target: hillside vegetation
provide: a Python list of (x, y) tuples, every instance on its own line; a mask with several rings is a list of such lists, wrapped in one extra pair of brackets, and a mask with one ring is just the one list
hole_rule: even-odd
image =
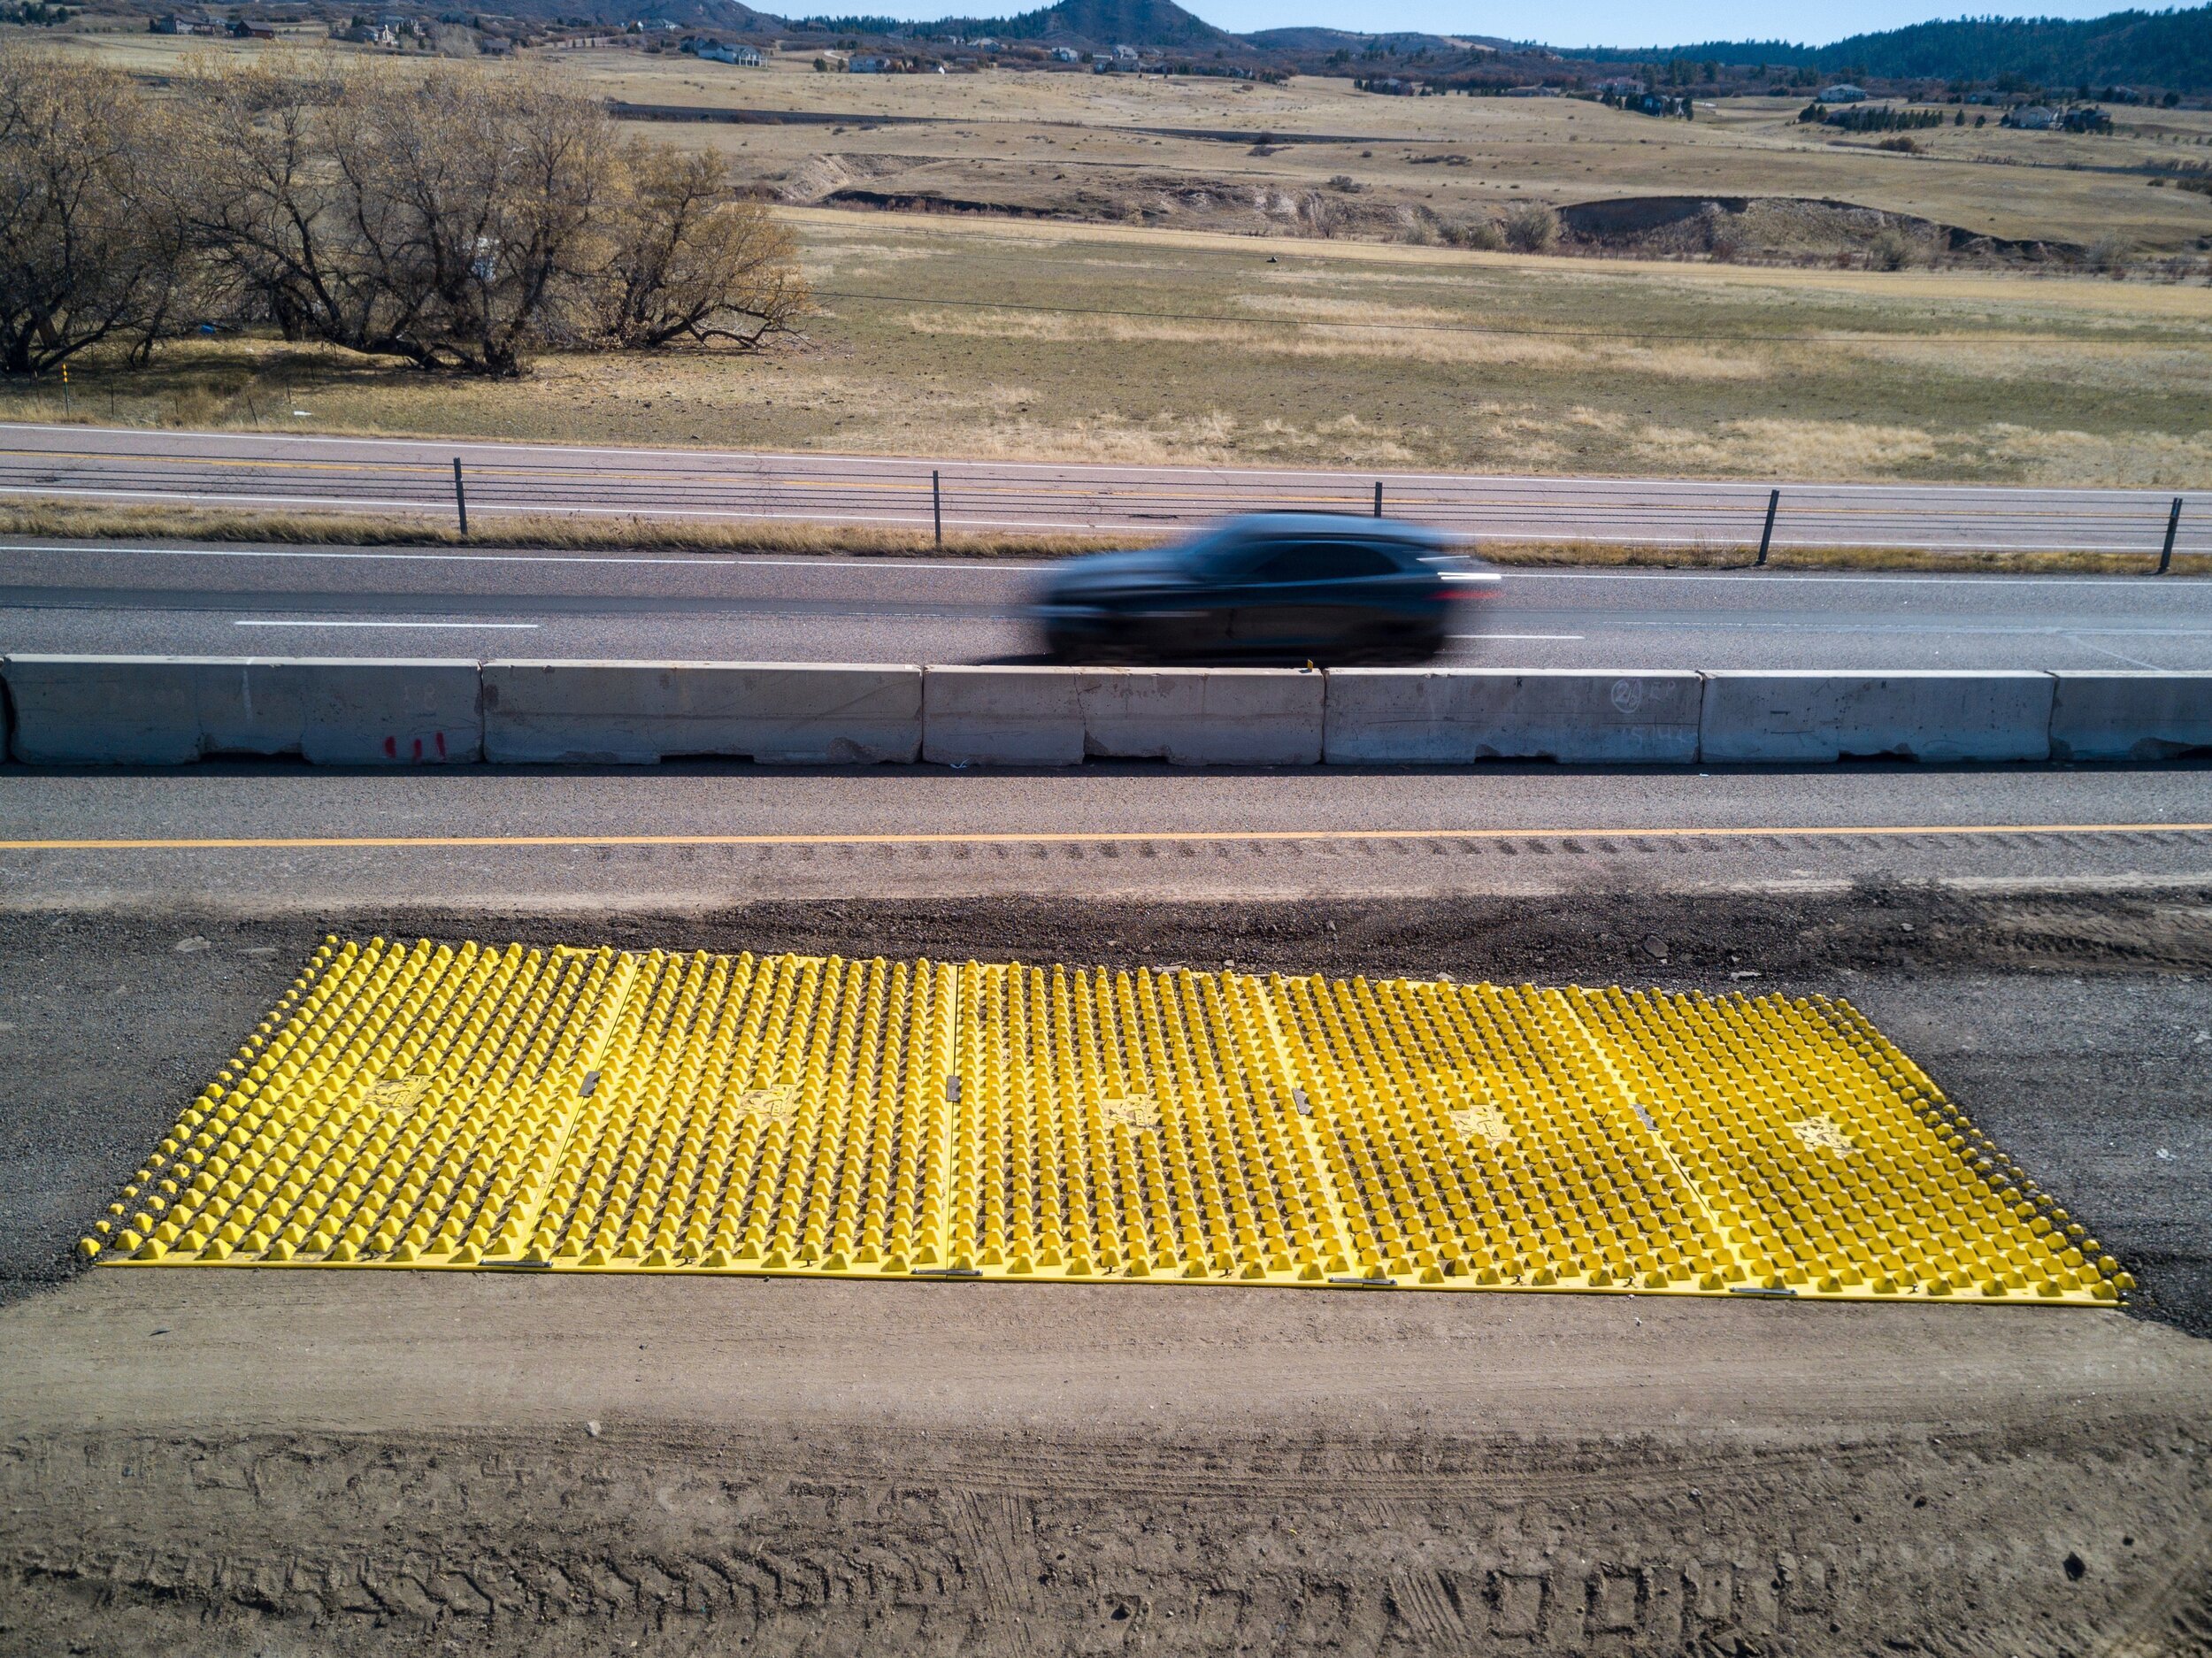
[(1806, 66), (1876, 78), (1988, 81), (2008, 78), (2028, 85), (2070, 87), (2086, 81), (2093, 90), (2116, 82), (2188, 89), (2212, 87), (2212, 4), (2185, 11), (2126, 11), (2092, 19), (1964, 18), (1851, 36), (1825, 46), (1809, 47), (1776, 41), (1727, 41), (1633, 50), (1586, 49), (1568, 55), (1603, 62), (1688, 59)]

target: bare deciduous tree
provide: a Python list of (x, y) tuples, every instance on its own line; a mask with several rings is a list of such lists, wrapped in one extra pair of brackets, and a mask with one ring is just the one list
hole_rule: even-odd
[(0, 53), (0, 360), (30, 372), (119, 334), (148, 347), (176, 313), (185, 282), (200, 315), (276, 327), (284, 335), (472, 373), (513, 374), (540, 345), (646, 348), (683, 340), (752, 344), (792, 323), (809, 303), (792, 238), (757, 203), (730, 202), (720, 160), (620, 141), (604, 110), (533, 74), (352, 65), (331, 58), (301, 66), (234, 65), (192, 76), (161, 106), (139, 99), (119, 75), (11, 48)]
[(178, 277), (177, 248), (165, 233), (171, 220), (147, 199), (156, 119), (120, 74), (12, 43), (0, 46), (0, 372), (40, 374), (91, 346), (119, 337), (144, 347), (165, 322)]
[(601, 342), (628, 348), (655, 348), (681, 338), (701, 342), (719, 339), (749, 347), (788, 326), (810, 304), (809, 290), (795, 265), (795, 240), (757, 203), (725, 201), (726, 165), (718, 156), (640, 145), (626, 156), (625, 205), (611, 231), (611, 250), (595, 283), (591, 332)]
[(199, 150), (192, 224), (196, 240), (242, 303), (264, 313), (290, 337), (313, 337), (354, 349), (481, 372), (511, 374), (575, 286), (588, 280), (617, 173), (618, 150), (603, 111), (536, 81), (442, 70), (415, 78), (387, 71), (324, 80), (245, 69), (210, 75), (187, 101)]

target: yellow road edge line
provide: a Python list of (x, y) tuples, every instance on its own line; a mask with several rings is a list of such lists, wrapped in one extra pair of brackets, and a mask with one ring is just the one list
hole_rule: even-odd
[(1021, 832), (897, 833), (245, 837), (0, 840), (0, 853), (53, 851), (194, 850), (743, 846), (995, 845), (1159, 842), (1448, 841), (1573, 838), (1609, 839), (1740, 839), (1779, 835), (1827, 838), (1927, 835), (1963, 837), (2016, 834), (2212, 833), (2212, 821), (2185, 823), (1680, 826), (1670, 827), (1548, 826), (1442, 829)]

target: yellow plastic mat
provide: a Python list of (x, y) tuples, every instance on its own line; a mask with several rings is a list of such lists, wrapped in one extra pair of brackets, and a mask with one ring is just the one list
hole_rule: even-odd
[(96, 1224), (82, 1252), (116, 1264), (383, 1266), (1406, 1286), (2109, 1304), (2131, 1279), (1853, 1008), (1835, 1001), (1174, 971), (331, 940)]

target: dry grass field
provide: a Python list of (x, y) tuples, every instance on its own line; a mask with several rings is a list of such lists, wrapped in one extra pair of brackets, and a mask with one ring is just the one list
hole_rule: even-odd
[[(530, 63), (589, 94), (638, 105), (788, 113), (815, 119), (795, 124), (652, 123), (659, 137), (725, 150), (741, 179), (796, 205), (856, 191), (1064, 217), (1302, 234), (1416, 237), (1532, 199), (1556, 206), (1640, 196), (1778, 197), (1850, 204), (1993, 238), (2083, 248), (2104, 237), (2149, 257), (2212, 249), (2212, 197), (2149, 185), (2147, 168), (2212, 165), (2212, 111), (2120, 110), (2115, 135), (2097, 137), (1999, 129), (1948, 127), (1911, 134), (1924, 154), (1884, 152), (1874, 136), (1798, 124), (1801, 97), (1724, 100), (1691, 122), (1655, 119), (1578, 100), (1385, 96), (1356, 92), (1348, 80), (1302, 77), (1279, 87), (1218, 79), (998, 71), (942, 77), (815, 73), (810, 54), (771, 54), (758, 70), (721, 65), (676, 54), (616, 49), (527, 54)], [(95, 54), (146, 77), (164, 76), (207, 56), (298, 55), (306, 41), (227, 43), (144, 35), (60, 36), (57, 48)], [(1777, 251), (1814, 252), (1820, 235)]]
[[(741, 178), (785, 203), (821, 303), (801, 338), (751, 357), (718, 351), (542, 359), (524, 383), (472, 383), (270, 341), (223, 339), (174, 346), (144, 372), (92, 359), (73, 371), (73, 418), (180, 425), (1020, 457), (1824, 479), (1911, 479), (2199, 487), (2212, 486), (2212, 303), (2194, 247), (2212, 228), (2212, 200), (2118, 169), (2212, 158), (2203, 113), (2144, 112), (2108, 140), (1949, 127), (1928, 134), (1932, 155), (1899, 155), (1797, 127), (1793, 102), (1755, 101), (1694, 123), (1652, 120), (1575, 101), (1377, 97), (1333, 81), (1251, 83), (1064, 75), (849, 77), (778, 58), (759, 72), (611, 50), (558, 55), (549, 72), (620, 100), (852, 115), (827, 125), (651, 123), (649, 135), (726, 150)], [(2022, 242), (2118, 242), (2174, 263), (2139, 262), (2126, 282), (2016, 261), (1880, 272), (1809, 247), (1768, 262), (1509, 256), (1443, 245), (1433, 230), (1532, 198), (1555, 205), (1645, 193), (1823, 196)], [(72, 42), (153, 76), (180, 68), (193, 44), (147, 35)], [(1001, 213), (866, 211), (848, 204), (860, 180), (880, 197), (996, 203)], [(1337, 143), (1262, 145), (1140, 132), (1145, 127), (1346, 134)], [(0, 388), (0, 418), (50, 418), (65, 412), (56, 387)], [(1350, 203), (1368, 219), (1330, 220), (1312, 202)]]
[[(2212, 483), (2212, 295), (2197, 287), (1936, 272), (1882, 273), (1604, 262), (1105, 227), (792, 210), (821, 308), (801, 339), (749, 358), (716, 351), (546, 358), (524, 382), (468, 381), (267, 340), (181, 342), (142, 372), (91, 361), (73, 374), (70, 410), (77, 418), (173, 425), (1017, 457), (1825, 479), (1933, 479), (2200, 487)], [(24, 420), (63, 414), (58, 387), (0, 388), (0, 417)]]

